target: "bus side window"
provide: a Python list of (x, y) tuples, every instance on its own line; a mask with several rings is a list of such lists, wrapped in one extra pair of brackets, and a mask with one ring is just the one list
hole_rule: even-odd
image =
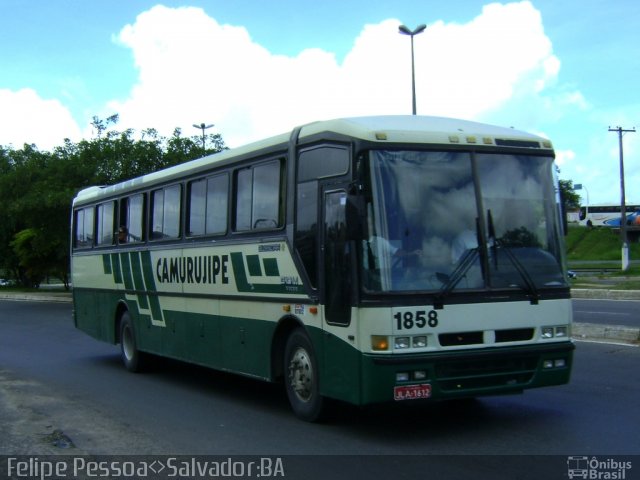
[(93, 245), (94, 231), (94, 210), (92, 206), (84, 209), (77, 210), (75, 216), (75, 237), (74, 239), (76, 248), (88, 248)]
[(152, 192), (152, 205), (151, 210), (152, 214), (151, 225), (151, 234), (150, 238), (154, 240), (171, 239), (179, 238), (180, 234), (181, 189), (181, 185), (173, 185), (162, 189), (156, 190)]
[(114, 209), (115, 202), (111, 201), (98, 205), (97, 210), (97, 217), (96, 221), (97, 227), (96, 245), (100, 246), (113, 245), (115, 242), (115, 233), (114, 228), (115, 220)]
[(228, 204), (228, 195), (229, 185), (228, 174), (223, 174), (212, 177), (207, 180), (206, 219), (206, 234), (225, 234), (227, 230)]
[(213, 235), (218, 235), (225, 234), (227, 230), (228, 192), (228, 176), (227, 173), (203, 179), (193, 181), (188, 184), (188, 193), (187, 236)]
[(134, 243), (144, 241), (144, 214), (145, 194), (139, 194), (121, 199), (121, 207), (118, 233), (119, 243)]
[(282, 160), (276, 160), (237, 171), (235, 177), (236, 190), (235, 205), (235, 231), (243, 231), (266, 229), (273, 229), (282, 226), (283, 218), (282, 175)]
[(188, 183), (188, 215), (187, 236), (197, 236), (205, 234), (205, 228), (206, 210), (207, 206), (206, 201), (206, 189), (207, 185), (205, 179), (202, 179), (194, 181)]

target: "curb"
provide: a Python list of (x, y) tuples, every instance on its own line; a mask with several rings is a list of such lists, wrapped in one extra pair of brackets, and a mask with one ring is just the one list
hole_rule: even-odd
[(588, 340), (601, 341), (610, 340), (619, 342), (640, 344), (640, 328), (636, 327), (613, 325), (605, 325), (581, 323), (572, 323), (572, 338), (575, 340)]
[(578, 299), (588, 299), (611, 300), (640, 300), (640, 290), (617, 290), (595, 289), (571, 289), (571, 297)]
[(25, 301), (57, 302), (60, 303), (69, 303), (73, 300), (71, 294), (44, 294), (22, 293), (6, 293), (4, 294), (0, 293), (0, 300)]

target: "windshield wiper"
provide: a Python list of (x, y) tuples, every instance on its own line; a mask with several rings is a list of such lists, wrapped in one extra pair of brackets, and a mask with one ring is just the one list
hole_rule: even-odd
[[(479, 247), (475, 247), (466, 250), (451, 275), (448, 275), (440, 273), (437, 274), (438, 279), (444, 284), (434, 300), (434, 309), (442, 309), (444, 304), (444, 300), (454, 289), (457, 285), (465, 276), (475, 262), (479, 255)], [(481, 244), (479, 236), (479, 230), (478, 219), (476, 219), (476, 229), (477, 245)]]
[(511, 250), (511, 248), (505, 245), (496, 236), (491, 210), (489, 209), (487, 213), (489, 240), (491, 244), (491, 250), (496, 270), (498, 265), (498, 259), (497, 257), (498, 247), (504, 252), (526, 285), (526, 288), (522, 287), (528, 294), (531, 305), (537, 305), (539, 302), (539, 294), (536, 286), (528, 271)]

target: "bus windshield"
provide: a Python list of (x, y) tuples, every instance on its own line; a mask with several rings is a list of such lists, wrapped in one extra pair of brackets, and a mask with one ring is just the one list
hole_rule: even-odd
[(364, 185), (366, 226), (363, 240), (359, 242), (363, 287), (367, 293), (451, 292), (461, 290), (516, 289), (535, 294), (539, 288), (566, 287), (564, 256), (560, 241), (561, 231), (552, 175), (553, 158), (540, 156), (452, 151), (396, 151), (374, 150), (369, 153), (364, 170)]

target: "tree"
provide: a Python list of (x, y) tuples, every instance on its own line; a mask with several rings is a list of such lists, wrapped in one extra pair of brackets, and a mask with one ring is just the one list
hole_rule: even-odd
[(580, 196), (575, 192), (572, 180), (559, 180), (559, 184), (561, 195), (563, 199), (565, 206), (565, 210), (578, 210), (580, 207)]
[(23, 285), (31, 287), (39, 287), (41, 282), (48, 274), (52, 270), (54, 257), (55, 240), (52, 242), (43, 231), (33, 228), (28, 228), (17, 233), (10, 245), (13, 249), (19, 261), (19, 279)]
[[(132, 129), (118, 131), (113, 128), (118, 122), (117, 114), (104, 119), (94, 116), (91, 124), (97, 131), (96, 138), (75, 143), (65, 139), (63, 144), (50, 152), (40, 151), (34, 144), (26, 144), (20, 149), (0, 146), (0, 250), (0, 269), (4, 269), (28, 286), (38, 285), (47, 275), (52, 274), (68, 283), (69, 259), (69, 223), (72, 199), (78, 191), (89, 186), (112, 184), (201, 157), (203, 152), (200, 137), (183, 138), (179, 129), (174, 130), (173, 136), (167, 139), (152, 128), (142, 130), (139, 140)], [(213, 146), (203, 153), (214, 153), (226, 148), (220, 134), (208, 135), (208, 144)]]

